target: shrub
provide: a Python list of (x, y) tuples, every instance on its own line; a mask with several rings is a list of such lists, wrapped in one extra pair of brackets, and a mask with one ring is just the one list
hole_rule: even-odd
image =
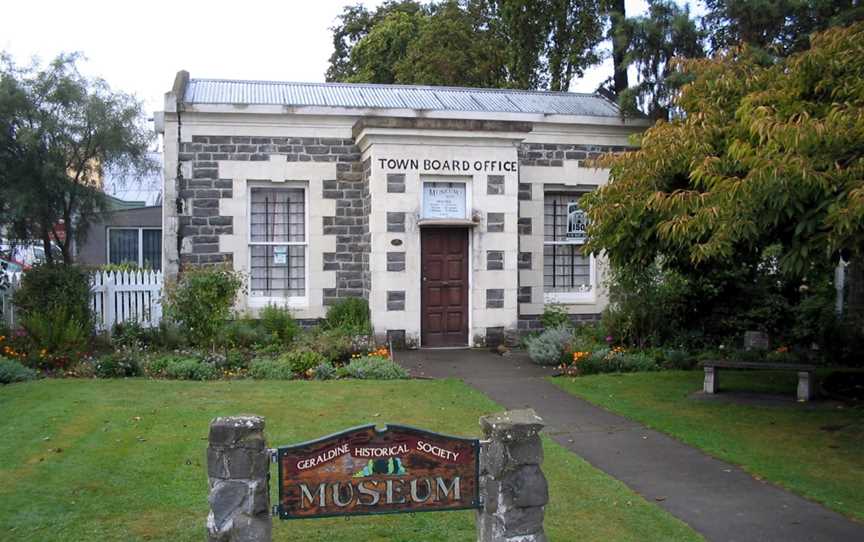
[(408, 378), (408, 373), (402, 367), (388, 359), (375, 356), (365, 356), (352, 360), (345, 368), (345, 374), (349, 377), (359, 379), (387, 380), (394, 379), (401, 379)]
[(158, 327), (147, 329), (145, 333), (150, 344), (155, 345), (167, 350), (175, 350), (187, 345), (188, 343), (183, 331), (177, 324), (166, 319), (163, 319)]
[(224, 339), (223, 343), (233, 347), (244, 348), (251, 348), (257, 345), (264, 345), (270, 338), (263, 331), (257, 321), (247, 318), (241, 318), (229, 322), (224, 329)]
[(320, 353), (325, 359), (335, 363), (339, 363), (348, 359), (354, 350), (352, 340), (352, 336), (345, 331), (340, 329), (323, 329), (319, 327), (311, 332), (306, 334), (298, 341), (297, 348), (302, 349), (311, 350)]
[(13, 300), (22, 318), (26, 319), (37, 314), (50, 314), (63, 309), (67, 318), (77, 322), (88, 335), (92, 327), (92, 319), (89, 307), (90, 303), (90, 279), (88, 271), (77, 265), (39, 264), (24, 273), (19, 289), (15, 292)]
[(90, 298), (90, 280), (88, 272), (80, 266), (52, 264), (36, 265), (23, 275), (20, 287), (15, 293), (13, 299), (21, 317), (22, 325), (30, 337), (29, 350), (44, 351), (37, 362), (46, 368), (63, 367), (72, 359), (78, 358), (87, 347), (92, 333), (92, 319), (89, 308)]
[(340, 300), (329, 308), (327, 314), (324, 324), (324, 328), (333, 330), (337, 329), (351, 335), (356, 335), (369, 334), (371, 331), (370, 316), (368, 303), (365, 299), (359, 298), (346, 298)]
[(188, 357), (186, 358), (176, 358), (167, 364), (165, 371), (165, 376), (172, 379), (185, 380), (209, 380), (217, 378), (218, 372), (212, 364), (206, 363), (194, 358)]
[(562, 305), (553, 303), (544, 306), (543, 312), (540, 318), (540, 321), (544, 329), (549, 329), (568, 326), (573, 327), (566, 308)]
[(690, 370), (694, 368), (697, 362), (696, 358), (686, 351), (682, 350), (676, 350), (672, 349), (664, 351), (663, 367), (667, 369), (676, 370)]
[(323, 362), (316, 366), (313, 370), (313, 378), (316, 380), (330, 380), (336, 378), (337, 371), (335, 367), (332, 363), (328, 362)]
[(573, 341), (573, 337), (572, 330), (567, 327), (554, 327), (546, 330), (536, 337), (527, 341), (528, 352), (529, 356), (536, 364), (552, 366), (569, 361), (570, 348)]
[(250, 365), (249, 374), (253, 379), (282, 380), (289, 380), (295, 377), (290, 365), (282, 361), (268, 358), (259, 358), (252, 361)]
[(117, 346), (136, 347), (141, 347), (150, 342), (151, 336), (141, 324), (135, 321), (126, 321), (128, 322), (116, 323), (114, 326), (111, 335), (112, 342)]
[(286, 364), (290, 367), (293, 373), (300, 375), (305, 375), (310, 370), (314, 368), (320, 364), (329, 361), (323, 355), (317, 352), (309, 350), (293, 350), (286, 353), (279, 357), (279, 362)]
[(38, 376), (36, 371), (17, 362), (0, 356), (0, 384), (7, 384), (26, 381), (35, 379)]
[(239, 274), (225, 267), (192, 268), (183, 272), (178, 282), (166, 286), (165, 315), (179, 325), (187, 335), (192, 345), (211, 346), (223, 329), (231, 311), (236, 296), (243, 284)]
[(648, 352), (627, 352), (617, 347), (612, 349), (604, 348), (596, 351), (579, 362), (579, 372), (586, 375), (604, 373), (623, 373), (653, 371), (659, 369), (657, 362)]
[(128, 348), (122, 348), (114, 353), (100, 358), (94, 363), (94, 375), (99, 378), (121, 378), (139, 376), (142, 374), (142, 370), (140, 358), (140, 353), (136, 350)]
[(49, 312), (38, 311), (29, 313), (23, 321), (23, 326), (27, 331), (31, 348), (40, 353), (38, 357), (31, 355), (31, 359), (44, 368), (61, 368), (69, 365), (71, 361), (77, 359), (87, 348), (91, 336), (87, 325), (72, 317), (66, 307), (60, 306)]
[(290, 344), (300, 334), (301, 330), (299, 325), (293, 317), (289, 309), (272, 305), (267, 305), (261, 312), (261, 325), (268, 335), (274, 339), (284, 344)]

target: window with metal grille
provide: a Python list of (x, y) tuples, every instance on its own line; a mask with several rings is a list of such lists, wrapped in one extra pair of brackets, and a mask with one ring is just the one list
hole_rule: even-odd
[(250, 194), (250, 289), (253, 297), (293, 298), (305, 297), (306, 285), (306, 227), (305, 190), (301, 188), (252, 188)]
[(144, 269), (161, 270), (161, 241), (162, 233), (161, 229), (129, 228), (109, 228), (108, 235), (108, 262), (112, 264), (125, 264), (130, 263)]
[(551, 294), (588, 293), (592, 290), (591, 255), (583, 254), (582, 247), (583, 237), (574, 232), (574, 215), (575, 204), (582, 194), (576, 193), (546, 193), (544, 200), (544, 293)]

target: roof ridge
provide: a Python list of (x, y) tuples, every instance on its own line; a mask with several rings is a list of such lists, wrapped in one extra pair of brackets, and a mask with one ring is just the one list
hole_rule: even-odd
[(288, 85), (316, 87), (336, 86), (354, 88), (413, 89), (437, 91), (473, 92), (510, 94), (511, 93), (543, 95), (545, 96), (554, 95), (565, 97), (588, 97), (604, 99), (602, 95), (597, 93), (562, 91), (516, 89), (502, 88), (470, 87), (423, 85), (364, 83), (326, 82), (283, 81), (267, 80), (241, 79), (207, 78), (197, 78), (190, 78), (189, 84), (200, 82), (248, 84), (257, 85)]

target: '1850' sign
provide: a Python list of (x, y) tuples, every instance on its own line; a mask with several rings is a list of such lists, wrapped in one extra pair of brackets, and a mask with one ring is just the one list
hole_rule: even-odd
[(464, 509), (479, 507), (478, 469), (479, 465), (479, 441), (443, 435), (403, 426), (392, 425), (378, 431), (373, 424), (352, 429), (316, 440), (278, 449), (279, 485), (279, 516), (284, 519), (326, 516)]

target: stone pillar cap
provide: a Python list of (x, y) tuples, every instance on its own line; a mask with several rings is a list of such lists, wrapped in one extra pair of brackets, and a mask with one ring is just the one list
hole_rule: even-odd
[(480, 417), (480, 424), (486, 437), (499, 438), (505, 440), (523, 440), (537, 434), (546, 425), (532, 408), (507, 411)]
[(252, 415), (243, 415), (239, 416), (217, 417), (210, 422), (209, 439), (211, 446), (223, 446), (238, 445), (242, 447), (251, 447), (256, 448), (263, 447), (263, 433), (265, 422), (263, 417)]

